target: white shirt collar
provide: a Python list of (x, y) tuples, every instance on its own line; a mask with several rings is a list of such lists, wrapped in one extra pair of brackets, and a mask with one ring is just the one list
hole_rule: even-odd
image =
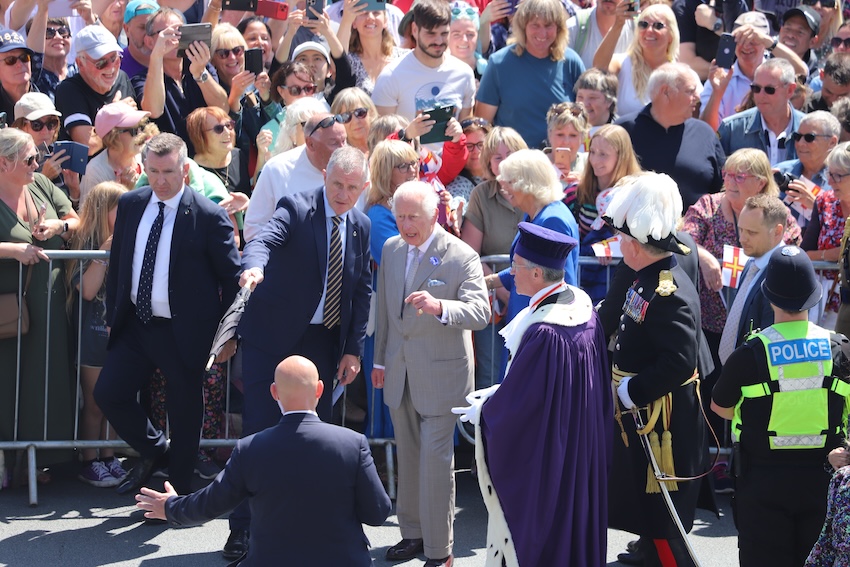
[(173, 209), (177, 209), (178, 207), (184, 191), (185, 191), (185, 184), (178, 192), (176, 195), (167, 200), (163, 201), (159, 198), (152, 189), (152, 193), (150, 202), (155, 204), (159, 202), (164, 202), (167, 207)]
[(420, 253), (424, 254), (428, 249), (431, 243), (435, 237), (437, 230), (436, 225), (431, 234), (428, 238), (424, 243), (417, 247), (408, 244), (408, 255), (415, 248), (419, 249)]
[(759, 269), (761, 271), (765, 270), (772, 254), (774, 251), (783, 246), (785, 246), (784, 239), (776, 246), (761, 256), (757, 258), (753, 258), (753, 262)]
[(559, 292), (563, 291), (567, 289), (567, 284), (563, 281), (553, 284), (540, 290), (531, 297), (529, 301), (529, 305), (533, 305), (547, 295), (555, 292)]
[(318, 417), (317, 412), (310, 410), (290, 410), (292, 411), (287, 411), (283, 413), (283, 417), (291, 414), (309, 414)]

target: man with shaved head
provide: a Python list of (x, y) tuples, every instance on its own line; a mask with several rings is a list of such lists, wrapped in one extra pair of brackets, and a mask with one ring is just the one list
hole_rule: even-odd
[(320, 421), (315, 410), (324, 388), (315, 365), (305, 357), (291, 355), (277, 366), (270, 390), (283, 415), (278, 425), (240, 440), (225, 468), (210, 485), (188, 496), (179, 496), (167, 481), (164, 494), (144, 487), (136, 497), (138, 507), (144, 510), (147, 518), (166, 519), (173, 527), (198, 525), (230, 511), (245, 498), (249, 499), (252, 515), (249, 549), (240, 566), (276, 564), (283, 560), (292, 565), (323, 565), (370, 566), (372, 562), (362, 524), (381, 525), (389, 514), (391, 503), (377, 474), (366, 438), (362, 434)]

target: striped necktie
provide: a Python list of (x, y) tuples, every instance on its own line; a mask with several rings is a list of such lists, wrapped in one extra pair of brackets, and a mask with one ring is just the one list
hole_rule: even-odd
[(340, 323), (341, 308), (340, 303), (342, 283), (342, 270), (343, 266), (341, 238), (339, 230), (339, 226), (342, 220), (341, 216), (335, 216), (331, 219), (333, 223), (331, 231), (328, 260), (328, 265), (326, 283), (326, 293), (323, 314), (323, 324), (326, 328), (331, 329)]

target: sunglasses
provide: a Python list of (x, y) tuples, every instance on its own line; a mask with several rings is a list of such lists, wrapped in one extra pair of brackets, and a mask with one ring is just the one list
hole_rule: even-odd
[(31, 55), (29, 53), (25, 53), (15, 56), (8, 56), (2, 59), (7, 66), (12, 66), (17, 64), (19, 62), (23, 63), (27, 63), (31, 61)]
[(344, 112), (339, 115), (345, 118), (341, 123), (347, 123), (351, 121), (351, 117), (362, 119), (366, 117), (369, 111), (365, 108), (357, 108), (352, 111), (348, 112)]
[(459, 16), (465, 16), (470, 19), (476, 18), (480, 17), (478, 12), (475, 8), (469, 7), (463, 8), (456, 6), (451, 8), (451, 13), (454, 18), (452, 19), (458, 19)]
[(810, 133), (802, 134), (798, 132), (794, 132), (791, 136), (792, 139), (795, 143), (800, 141), (801, 139), (808, 143), (813, 143), (817, 137), (823, 137), (828, 138), (832, 136), (824, 134), (818, 134)]
[(213, 127), (206, 131), (212, 131), (216, 134), (220, 135), (227, 129), (231, 131), (235, 131), (235, 122), (231, 120), (231, 121), (227, 122), (223, 124), (217, 124)]
[(410, 171), (415, 171), (418, 167), (418, 160), (414, 161), (406, 162), (395, 165), (394, 168), (401, 172)]
[(490, 126), (489, 122), (482, 118), (476, 117), (460, 120), (460, 127), (465, 130), (467, 128), (474, 125), (485, 128)]
[(29, 122), (30, 126), (34, 132), (40, 132), (46, 127), (49, 131), (53, 131), (58, 128), (59, 124), (59, 120), (54, 118), (44, 122), (37, 120), (30, 120)]
[(815, 6), (819, 1), (822, 8), (834, 8), (836, 4), (835, 0), (802, 0), (801, 4), (809, 6)]
[(484, 143), (485, 142), (482, 141), (475, 143), (465, 143), (466, 148), (470, 152), (474, 149), (478, 149), (476, 150), (481, 151), (483, 150)]
[(653, 30), (657, 31), (661, 31), (667, 27), (665, 23), (656, 21), (657, 22), (640, 21), (639, 20), (637, 24), (640, 30), (647, 30), (651, 26)]
[(134, 126), (136, 127), (116, 129), (118, 133), (130, 133), (131, 137), (135, 137), (144, 129), (140, 126)]
[(300, 96), (302, 93), (306, 95), (310, 95), (314, 94), (316, 90), (316, 86), (314, 85), (298, 86), (295, 85), (291, 86), (283, 86), (292, 96)]
[(237, 58), (244, 52), (245, 48), (241, 46), (236, 46), (230, 49), (219, 49), (215, 50), (215, 54), (219, 59), (224, 60), (228, 58), (231, 53)]
[(312, 137), (317, 130), (331, 127), (336, 122), (343, 124), (345, 124), (351, 121), (351, 113), (345, 113), (343, 114), (336, 114), (322, 119), (311, 131), (308, 135), (308, 137)]
[(837, 37), (833, 37), (830, 42), (831, 48), (836, 49), (842, 46), (846, 49), (850, 49), (850, 38), (842, 39)]
[(63, 38), (70, 38), (71, 34), (69, 27), (61, 26), (63, 27), (55, 28), (47, 27), (45, 31), (45, 39), (51, 39), (58, 35)]
[(763, 86), (755, 84), (750, 84), (751, 91), (755, 94), (759, 94), (763, 89), (767, 95), (773, 95), (777, 92), (778, 88), (771, 86)]
[(747, 179), (753, 177), (757, 177), (754, 175), (745, 173), (737, 172), (723, 171), (722, 176), (724, 180), (733, 179), (736, 183), (740, 184), (745, 183)]
[(116, 61), (120, 61), (121, 55), (117, 52), (109, 56), (96, 60), (88, 59), (94, 67), (98, 70), (102, 70), (108, 66), (113, 65)]
[(26, 158), (25, 157), (22, 161), (27, 167), (31, 167), (36, 161), (38, 157), (36, 153), (35, 155), (31, 155)]

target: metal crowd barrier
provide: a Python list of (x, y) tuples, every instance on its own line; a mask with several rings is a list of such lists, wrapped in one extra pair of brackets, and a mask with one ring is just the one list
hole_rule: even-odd
[[(45, 365), (44, 386), (44, 418), (41, 439), (20, 440), (18, 429), (19, 415), (26, 409), (20, 407), (21, 340), (19, 319), (17, 346), (17, 359), (15, 371), (15, 401), (13, 439), (9, 441), (0, 440), (0, 451), (26, 450), (29, 502), (31, 506), (38, 506), (36, 450), (59, 450), (93, 448), (97, 449), (106, 448), (126, 449), (131, 447), (122, 440), (80, 440), (79, 436), (81, 369), (76, 365), (73, 438), (66, 440), (48, 440), (49, 384), (49, 374), (51, 362), (48, 355)], [(226, 374), (224, 414), (224, 439), (201, 439), (199, 448), (208, 449), (223, 447), (234, 447), (238, 439), (230, 437), (230, 389), (232, 376), (230, 360)], [(75, 259), (82, 260), (109, 259), (109, 251), (82, 251), (44, 250), (49, 259), (48, 269), (52, 274), (54, 263)], [(382, 447), (386, 453), (388, 494), (394, 500), (396, 493), (396, 487), (393, 454), (394, 439), (374, 438), (368, 440), (372, 447)], [(50, 353), (52, 305), (48, 300), (45, 336), (46, 344), (45, 352)], [(82, 319), (77, 317), (77, 328), (76, 355), (72, 360), (80, 360)], [(19, 300), (22, 287), (24, 267), (19, 263)], [(78, 313), (82, 313), (82, 292), (78, 296)], [(64, 285), (64, 282), (57, 282), (53, 285)], [(82, 281), (80, 277), (79, 284), (82, 291)], [(48, 278), (48, 294), (51, 283)], [(111, 436), (107, 427), (107, 437)], [(30, 293), (34, 290), (31, 283)], [(71, 359), (68, 364), (74, 364)]]

